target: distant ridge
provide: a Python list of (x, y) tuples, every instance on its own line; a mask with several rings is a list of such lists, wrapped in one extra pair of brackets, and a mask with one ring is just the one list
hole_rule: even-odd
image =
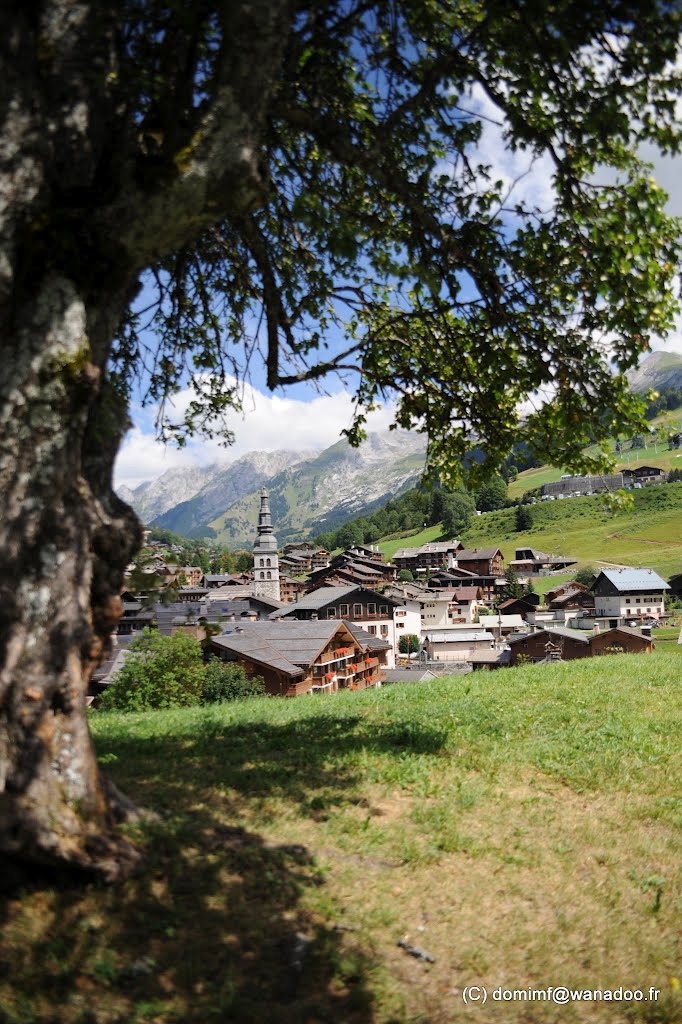
[(632, 390), (639, 394), (644, 393), (649, 390), (660, 390), (664, 388), (682, 388), (682, 356), (673, 352), (657, 351), (652, 353), (636, 368), (627, 372), (626, 376)]
[(251, 544), (257, 520), (258, 494), (262, 486), (267, 485), (279, 543), (341, 526), (345, 522), (376, 507), (417, 482), (424, 470), (426, 443), (424, 436), (401, 431), (371, 433), (359, 449), (352, 449), (344, 439), (319, 453), (304, 452), (252, 453), (227, 467), (206, 467), (203, 484), (198, 476), (185, 480), (186, 490), (181, 500), (168, 505), (169, 489), (180, 493), (181, 471), (171, 471), (152, 484), (135, 490), (132, 503), (145, 522), (191, 537), (210, 537), (230, 546)]

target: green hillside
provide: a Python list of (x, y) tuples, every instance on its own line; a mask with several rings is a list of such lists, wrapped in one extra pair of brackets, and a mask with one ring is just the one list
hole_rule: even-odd
[[(137, 833), (149, 858), (135, 878), (114, 887), (56, 887), (49, 882), (0, 901), (0, 1005), (3, 1024), (114, 1024), (184, 1024), (340, 1022), (347, 1024), (466, 1024), (525, 1024), (565, 1020), (580, 1024), (671, 1024), (682, 1015), (679, 982), (682, 869), (679, 792), (682, 723), (679, 657), (655, 653), (485, 673), (326, 698), (274, 699), (143, 714), (95, 713), (91, 718), (98, 752), (113, 782), (160, 817)], [(573, 1002), (569, 1007), (493, 1000), (498, 985), (659, 989), (654, 1003)], [(468, 985), (487, 986), (490, 998), (472, 1011), (461, 998)], [(427, 952), (430, 962), (412, 957), (398, 942)]]
[[(629, 440), (621, 439), (625, 449), (620, 453), (615, 451), (616, 438), (610, 442), (609, 449), (616, 462), (616, 471), (626, 468), (635, 468), (640, 465), (651, 465), (667, 470), (682, 468), (682, 452), (678, 449), (668, 449), (666, 443), (647, 438), (647, 449), (630, 449)], [(539, 487), (543, 484), (559, 480), (566, 469), (549, 466), (542, 466), (521, 472), (515, 480), (509, 484), (508, 490), (510, 498), (520, 498), (526, 491)], [(668, 410), (655, 417), (650, 424), (652, 428), (665, 427), (671, 432), (682, 429), (682, 406), (672, 410)], [(586, 449), (588, 454), (597, 454), (597, 447)]]
[(500, 546), (506, 559), (513, 558), (516, 547), (531, 546), (547, 552), (576, 557), (580, 563), (627, 565), (651, 567), (665, 577), (682, 570), (682, 483), (676, 483), (646, 488), (633, 492), (634, 504), (632, 511), (608, 512), (599, 495), (538, 504), (532, 507), (534, 526), (530, 532), (514, 533), (515, 509), (506, 509), (479, 516), (462, 539), (468, 546), (496, 544)]

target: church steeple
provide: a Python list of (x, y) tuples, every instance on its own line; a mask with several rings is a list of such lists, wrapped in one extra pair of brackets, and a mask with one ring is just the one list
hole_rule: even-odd
[(279, 568), (277, 546), (277, 541), (273, 530), (268, 491), (264, 487), (261, 492), (258, 522), (258, 533), (253, 547), (254, 567), (254, 593), (280, 600)]

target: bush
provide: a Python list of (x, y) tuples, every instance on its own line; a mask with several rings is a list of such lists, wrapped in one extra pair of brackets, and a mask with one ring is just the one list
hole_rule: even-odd
[(402, 634), (399, 639), (399, 652), (403, 654), (410, 654), (419, 653), (421, 650), (421, 640), (419, 636), (415, 634)]
[(264, 695), (266, 691), (263, 679), (257, 676), (249, 677), (241, 665), (234, 663), (225, 663), (214, 657), (209, 660), (205, 670), (204, 683), (201, 699), (203, 703), (213, 703), (231, 701), (248, 697)]
[(203, 688), (205, 671), (200, 644), (195, 638), (181, 634), (162, 636), (154, 631), (145, 629), (141, 638), (134, 639), (129, 648), (130, 653), (123, 666), (101, 698), (100, 705), (103, 709), (113, 709), (133, 711), (194, 705), (200, 702)]

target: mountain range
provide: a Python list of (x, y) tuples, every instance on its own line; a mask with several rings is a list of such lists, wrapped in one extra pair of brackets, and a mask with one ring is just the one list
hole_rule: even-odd
[(160, 526), (189, 537), (208, 537), (232, 548), (253, 543), (258, 517), (260, 489), (267, 485), (277, 535), (280, 543), (336, 528), (347, 520), (372, 510), (417, 482), (425, 464), (426, 441), (423, 436), (397, 430), (371, 434), (359, 449), (352, 449), (344, 439), (321, 452), (253, 452), (230, 464), (169, 470), (154, 481), (143, 483), (133, 490), (121, 486), (118, 493), (134, 507), (141, 519), (148, 525)]
[(652, 353), (635, 368), (629, 371), (626, 376), (632, 390), (641, 394), (651, 389), (660, 391), (665, 388), (682, 388), (682, 356), (673, 352), (657, 351)]

